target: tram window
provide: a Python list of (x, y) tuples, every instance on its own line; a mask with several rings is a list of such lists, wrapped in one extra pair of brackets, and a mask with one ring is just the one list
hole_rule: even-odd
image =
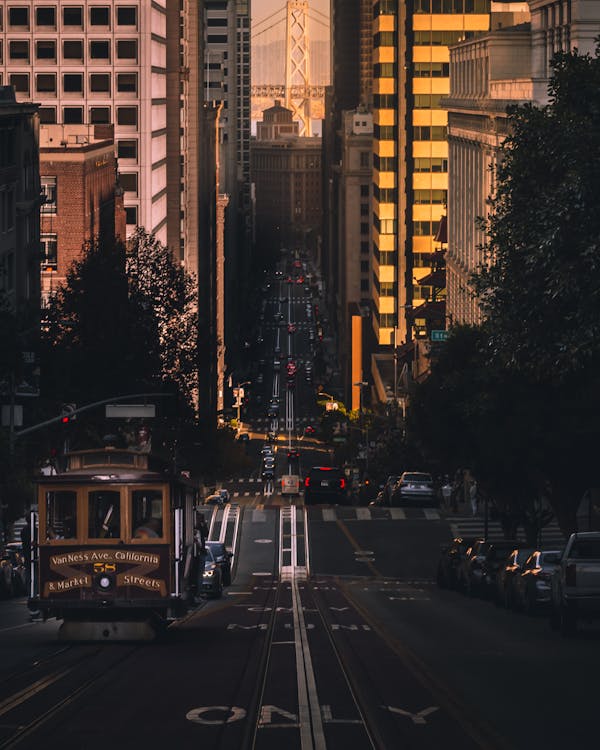
[(70, 539), (75, 537), (77, 533), (77, 517), (76, 492), (72, 491), (48, 491), (46, 494), (46, 521), (45, 540), (60, 539)]
[(89, 521), (88, 538), (120, 538), (120, 493), (117, 491), (101, 491), (90, 491), (88, 494), (88, 513)]
[(161, 490), (151, 489), (144, 490), (134, 490), (131, 494), (131, 517), (132, 521), (133, 537), (138, 539), (159, 538), (163, 537), (163, 496)]

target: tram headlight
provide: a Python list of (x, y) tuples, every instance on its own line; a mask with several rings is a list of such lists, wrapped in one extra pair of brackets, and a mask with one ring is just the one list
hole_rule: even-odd
[(105, 574), (99, 574), (96, 579), (96, 587), (104, 591), (108, 591), (113, 587), (114, 583), (114, 579), (112, 576)]
[(209, 568), (211, 569), (205, 569), (203, 576), (208, 578), (211, 577), (213, 577), (215, 574), (215, 569), (213, 568)]

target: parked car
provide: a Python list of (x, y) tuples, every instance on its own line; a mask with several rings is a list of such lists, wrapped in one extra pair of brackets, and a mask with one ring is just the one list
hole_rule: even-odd
[(211, 549), (215, 562), (221, 567), (222, 580), (223, 586), (229, 586), (231, 583), (231, 561), (233, 554), (225, 545), (224, 543), (217, 541), (207, 541), (205, 544), (206, 547)]
[(449, 544), (442, 545), (440, 558), (438, 564), (436, 579), (438, 587), (443, 588), (459, 588), (459, 571), (465, 559), (467, 551), (475, 542), (476, 538), (469, 538), (457, 537)]
[(515, 540), (499, 540), (491, 543), (484, 556), (481, 562), (481, 586), (478, 594), (487, 598), (493, 598), (496, 590), (496, 581), (498, 573), (504, 565), (509, 554), (514, 550), (522, 546)]
[(600, 619), (600, 532), (580, 532), (571, 534), (551, 579), (551, 624), (553, 628), (559, 629), (564, 636), (573, 635), (577, 629), (578, 622), (583, 619)]
[(213, 551), (207, 543), (204, 566), (204, 570), (202, 584), (202, 594), (216, 598), (220, 598), (223, 590), (223, 575), (221, 567), (217, 562)]
[(392, 501), (393, 505), (410, 505), (416, 503), (424, 503), (431, 505), (435, 500), (435, 494), (433, 478), (429, 473), (421, 472), (407, 471), (401, 475), (393, 490)]
[(523, 570), (523, 567), (535, 549), (523, 547), (512, 550), (504, 562), (498, 569), (495, 580), (495, 599), (497, 603), (510, 609), (514, 607), (515, 588), (514, 590), (515, 579), (519, 577)]
[(521, 574), (514, 579), (513, 587), (514, 594), (513, 605), (515, 609), (524, 611), (528, 614), (533, 615), (541, 609), (550, 605), (551, 599), (551, 578), (560, 560), (561, 554), (560, 550), (548, 550), (542, 551), (538, 550), (533, 552), (525, 563)]
[(468, 595), (475, 595), (482, 589), (482, 564), (486, 554), (490, 547), (490, 543), (478, 538), (466, 551), (458, 570), (458, 588)]

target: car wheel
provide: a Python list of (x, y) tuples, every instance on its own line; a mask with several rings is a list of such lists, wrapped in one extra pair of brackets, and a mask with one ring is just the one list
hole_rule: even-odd
[(572, 636), (576, 633), (577, 627), (577, 619), (575, 613), (566, 606), (562, 606), (559, 611), (560, 619), (560, 631), (563, 636), (567, 637)]

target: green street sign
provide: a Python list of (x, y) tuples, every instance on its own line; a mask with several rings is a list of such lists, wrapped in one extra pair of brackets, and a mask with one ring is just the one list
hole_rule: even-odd
[(436, 342), (443, 341), (447, 340), (448, 336), (448, 330), (432, 330), (431, 333), (430, 338), (432, 342)]

